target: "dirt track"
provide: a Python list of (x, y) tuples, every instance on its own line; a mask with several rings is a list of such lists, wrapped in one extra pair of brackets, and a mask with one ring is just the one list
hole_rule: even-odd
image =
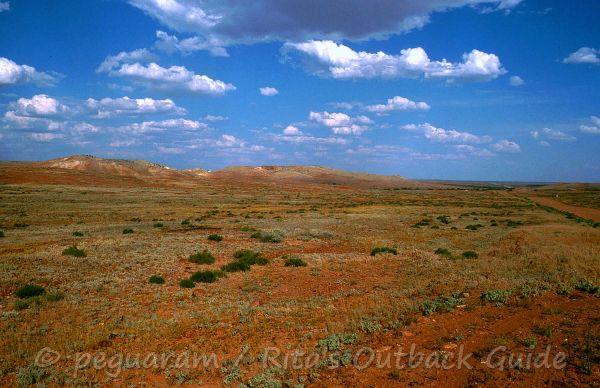
[(580, 217), (585, 218), (591, 219), (597, 222), (600, 222), (600, 210), (591, 208), (580, 207), (566, 204), (562, 202), (546, 197), (528, 197), (532, 200), (542, 205), (552, 207), (559, 210), (564, 211), (570, 212)]

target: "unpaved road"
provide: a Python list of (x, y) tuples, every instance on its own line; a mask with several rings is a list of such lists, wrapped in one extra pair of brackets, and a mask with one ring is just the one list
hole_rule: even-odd
[(590, 219), (600, 223), (600, 210), (598, 209), (588, 208), (571, 205), (569, 205), (551, 198), (545, 197), (528, 197), (539, 204), (547, 206), (552, 207), (559, 210), (564, 211), (570, 212), (580, 217)]

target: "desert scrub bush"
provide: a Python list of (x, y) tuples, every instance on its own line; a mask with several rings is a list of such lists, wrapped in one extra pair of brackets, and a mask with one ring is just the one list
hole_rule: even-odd
[(124, 230), (123, 228), (122, 234), (130, 234), (134, 233), (133, 229), (129, 228), (125, 228)]
[(438, 255), (446, 257), (450, 257), (452, 256), (450, 251), (446, 248), (437, 248), (434, 253)]
[(223, 240), (223, 237), (221, 235), (217, 234), (211, 234), (206, 238), (211, 241), (219, 242)]
[(435, 299), (431, 300), (426, 300), (421, 304), (420, 309), (423, 315), (426, 316), (430, 315), (436, 312), (449, 312), (453, 310), (457, 306), (464, 303), (464, 299), (460, 297), (460, 293), (455, 293), (449, 296), (439, 296)]
[(84, 250), (79, 249), (75, 246), (70, 246), (62, 251), (62, 254), (76, 257), (86, 257), (86, 254)]
[(523, 224), (523, 222), (519, 221), (515, 221), (508, 219), (510, 220), (506, 220), (506, 226), (509, 227), (513, 227), (522, 226)]
[(184, 219), (186, 220), (182, 220), (181, 223), (182, 226), (186, 226), (191, 225), (191, 223), (189, 219)]
[(329, 351), (337, 351), (342, 349), (342, 345), (351, 345), (357, 342), (358, 338), (357, 334), (351, 333), (334, 333), (325, 338), (318, 341), (318, 346), (325, 349)]
[(467, 259), (474, 259), (478, 258), (478, 253), (474, 251), (464, 251), (461, 255), (462, 258)]
[(378, 321), (370, 318), (362, 318), (359, 323), (360, 329), (364, 332), (368, 334), (372, 334), (381, 331), (383, 327)]
[(164, 224), (161, 222), (157, 222), (153, 224), (153, 227), (156, 228), (160, 228), (164, 227)]
[(45, 288), (37, 285), (31, 284), (27, 284), (23, 286), (16, 290), (15, 295), (20, 298), (23, 299), (38, 296), (43, 294), (46, 292)]
[(29, 226), (28, 224), (20, 222), (17, 222), (12, 225), (16, 228), (25, 228)]
[(307, 263), (303, 260), (297, 257), (287, 257), (284, 264), (287, 267), (306, 267), (307, 265)]
[(165, 279), (161, 276), (157, 275), (152, 275), (149, 279), (149, 283), (156, 284), (163, 284), (165, 283)]
[(510, 290), (488, 290), (483, 292), (480, 297), (481, 301), (486, 302), (490, 302), (499, 304), (506, 303), (511, 293)]
[(449, 216), (443, 215), (442, 216), (438, 216), (437, 218), (441, 223), (445, 224), (449, 224), (450, 222)]
[(190, 279), (182, 279), (179, 283), (180, 287), (185, 288), (194, 288), (195, 286), (195, 282)]
[(574, 288), (580, 291), (592, 294), (596, 294), (598, 292), (599, 288), (599, 287), (588, 280), (583, 279), (576, 283)]
[(387, 247), (376, 247), (371, 250), (371, 256), (374, 256), (378, 254), (391, 253), (389, 254), (397, 255), (397, 251), (395, 248)]
[(81, 237), (85, 235), (83, 233), (79, 231), (76, 231), (72, 233), (72, 236), (77, 237)]
[(256, 252), (251, 250), (239, 250), (234, 253), (234, 257), (237, 261), (245, 263), (249, 265), (264, 265), (268, 264), (268, 259), (263, 256), (260, 252)]
[(534, 327), (533, 327), (532, 331), (536, 334), (547, 337), (552, 337), (553, 331), (551, 327), (549, 326), (536, 326)]
[(40, 387), (46, 385), (43, 383), (47, 376), (47, 372), (43, 369), (34, 364), (33, 364), (26, 367), (22, 367), (18, 369), (16, 374), (17, 386), (22, 387), (27, 387), (37, 383)]
[(0, 230), (0, 238), (6, 237), (5, 236), (5, 235), (4, 231)]
[(226, 264), (221, 267), (221, 270), (225, 272), (244, 272), (250, 270), (250, 265), (247, 263), (239, 261), (236, 260)]
[(282, 242), (284, 237), (284, 233), (282, 231), (276, 230), (272, 232), (259, 231), (252, 233), (250, 237), (258, 240), (265, 243), (269, 242), (272, 243), (278, 243)]
[(427, 226), (430, 225), (431, 221), (430, 219), (423, 219), (417, 223), (411, 226), (414, 228), (418, 228), (423, 226)]
[(212, 283), (218, 280), (219, 277), (221, 276), (220, 271), (212, 271), (209, 270), (205, 271), (198, 271), (191, 275), (190, 278), (193, 282), (208, 283)]
[(14, 310), (19, 311), (24, 310), (29, 308), (29, 303), (27, 300), (23, 300), (19, 299), (15, 301), (13, 306)]
[(198, 264), (212, 264), (216, 261), (215, 260), (214, 256), (207, 250), (202, 250), (204, 251), (189, 256), (189, 261)]
[(484, 227), (484, 225), (480, 224), (471, 224), (466, 226), (465, 229), (470, 230), (476, 231), (477, 230)]

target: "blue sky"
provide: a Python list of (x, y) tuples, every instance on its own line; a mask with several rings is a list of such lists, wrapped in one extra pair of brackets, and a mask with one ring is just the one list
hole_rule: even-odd
[(40, 160), (82, 153), (104, 157), (146, 159), (179, 168), (220, 168), (232, 165), (308, 164), (426, 179), (560, 181), (600, 181), (600, 25), (600, 3), (596, 1), (475, 0), (337, 1), (259, 0), (252, 2), (233, 0), (154, 0), (50, 1), (0, 0), (0, 160)]

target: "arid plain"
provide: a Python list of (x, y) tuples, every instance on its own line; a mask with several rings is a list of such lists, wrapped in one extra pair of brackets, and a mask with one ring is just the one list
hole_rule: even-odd
[[(212, 173), (200, 170), (179, 171), (141, 162), (111, 161), (85, 157), (75, 157), (47, 163), (1, 163), (0, 168), (0, 352), (0, 382), (4, 385), (131, 385), (198, 384), (261, 387), (296, 386), (486, 385), (517, 385), (597, 386), (600, 378), (600, 231), (597, 216), (600, 205), (600, 186), (588, 184), (525, 186), (420, 182), (311, 167), (232, 168)], [(410, 362), (411, 347), (424, 358)], [(533, 365), (545, 356), (553, 365)], [(456, 365), (459, 352), (468, 359)], [(398, 351), (408, 354), (396, 363)]]

